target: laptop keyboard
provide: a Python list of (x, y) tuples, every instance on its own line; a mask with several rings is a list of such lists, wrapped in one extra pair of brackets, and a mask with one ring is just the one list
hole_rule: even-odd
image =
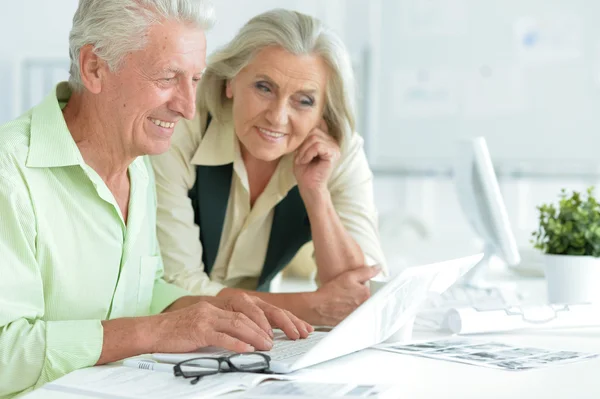
[[(273, 348), (269, 351), (260, 351), (260, 352), (268, 355), (273, 360), (282, 360), (306, 353), (309, 350), (319, 342), (328, 332), (320, 332), (316, 331), (312, 333), (305, 339), (291, 340), (280, 330), (274, 330)], [(222, 356), (227, 356), (235, 353), (227, 350), (221, 350), (219, 351), (211, 351), (210, 355), (215, 357)]]
[(292, 340), (288, 339), (283, 332), (278, 331), (274, 331), (274, 344), (272, 350), (261, 352), (270, 356), (272, 360), (278, 361), (290, 358), (305, 353), (319, 342), (328, 333), (324, 332), (312, 332), (306, 339)]

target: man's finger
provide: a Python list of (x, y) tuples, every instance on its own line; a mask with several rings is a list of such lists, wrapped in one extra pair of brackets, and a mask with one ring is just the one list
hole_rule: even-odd
[(285, 311), (267, 303), (263, 303), (263, 308), (272, 326), (281, 329), (286, 335), (289, 339), (295, 340), (301, 337), (299, 329)]
[(271, 325), (268, 319), (263, 310), (259, 306), (254, 303), (253, 299), (246, 295), (240, 297), (233, 303), (234, 307), (234, 311), (242, 313), (248, 317), (252, 322), (256, 324), (261, 331), (265, 338), (272, 338), (273, 336)]
[[(272, 338), (270, 334), (264, 330), (264, 328), (258, 325), (255, 320), (249, 317), (249, 315), (245, 312), (247, 311), (241, 312), (234, 310), (233, 312), (229, 312), (228, 318), (234, 317), (233, 323), (238, 323), (233, 315), (238, 315), (243, 323), (252, 329), (256, 335), (261, 336), (264, 340), (272, 341)], [(268, 326), (267, 329), (270, 330), (270, 326), (266, 317), (260, 308), (258, 311), (260, 312)], [(249, 312), (251, 310), (246, 310)]]
[(285, 310), (285, 311), (287, 315), (294, 324), (299, 332), (300, 334), (300, 338), (306, 338), (308, 337), (310, 333), (314, 331), (314, 328), (308, 323), (302, 320), (293, 314), (292, 312)]
[(205, 336), (206, 341), (209, 346), (214, 346), (226, 349), (235, 352), (239, 353), (250, 352), (254, 352), (255, 348), (251, 345), (229, 335), (223, 332), (217, 331), (208, 331)]
[(217, 321), (216, 330), (240, 340), (259, 350), (267, 351), (271, 349), (273, 345), (271, 338), (266, 338), (261, 334), (257, 334), (256, 329), (250, 325), (254, 324), (251, 320), (242, 314), (233, 312), (229, 316), (221, 318)]

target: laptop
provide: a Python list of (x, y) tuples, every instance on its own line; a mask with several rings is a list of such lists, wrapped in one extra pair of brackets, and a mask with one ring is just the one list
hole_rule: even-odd
[[(432, 264), (407, 268), (384, 285), (367, 300), (335, 327), (326, 332), (318, 328), (305, 339), (294, 341), (287, 339), (281, 331), (276, 332), (272, 350), (263, 352), (271, 357), (270, 370), (275, 373), (285, 374), (355, 352), (381, 343), (387, 340), (408, 323), (412, 323), (414, 318), (429, 297), (441, 294), (482, 259), (483, 253), (470, 256)], [(152, 355), (155, 360), (170, 363), (175, 363), (196, 357), (209, 356), (223, 356), (233, 353), (213, 346), (189, 353), (156, 353)]]

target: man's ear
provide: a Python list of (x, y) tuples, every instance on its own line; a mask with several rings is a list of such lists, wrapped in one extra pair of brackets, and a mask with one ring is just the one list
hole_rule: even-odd
[(95, 54), (93, 45), (89, 44), (84, 46), (80, 49), (79, 62), (82, 84), (92, 93), (97, 94), (101, 92), (102, 88), (102, 79), (108, 69), (108, 66), (105, 61), (100, 58), (97, 54)]

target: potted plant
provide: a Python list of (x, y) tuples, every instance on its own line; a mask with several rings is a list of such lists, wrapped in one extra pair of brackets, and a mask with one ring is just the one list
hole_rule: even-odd
[(550, 303), (567, 303), (600, 302), (600, 206), (594, 195), (594, 187), (587, 188), (587, 195), (574, 191), (569, 196), (565, 190), (561, 190), (560, 199), (557, 207), (553, 204), (543, 204), (537, 207), (539, 214), (539, 228), (532, 233), (532, 242), (535, 248), (541, 250), (544, 254), (544, 269), (546, 277), (548, 292), (548, 299)]

